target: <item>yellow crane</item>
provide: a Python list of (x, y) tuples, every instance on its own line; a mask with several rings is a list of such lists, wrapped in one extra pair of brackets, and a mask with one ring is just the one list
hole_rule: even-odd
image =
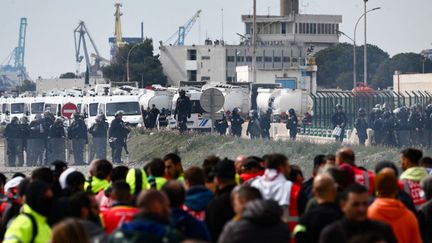
[(120, 9), (122, 6), (122, 4), (121, 3), (117, 3), (115, 4), (116, 10), (114, 15), (115, 17), (115, 30), (116, 46), (119, 47), (123, 46), (124, 44), (122, 37), (121, 26), (121, 18), (122, 14), (120, 10)]

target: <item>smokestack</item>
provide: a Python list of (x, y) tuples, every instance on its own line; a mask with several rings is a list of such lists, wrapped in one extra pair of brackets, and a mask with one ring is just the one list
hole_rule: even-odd
[(298, 14), (299, 12), (299, 0), (280, 0), (280, 8), (281, 16), (287, 16), (290, 14)]
[(141, 24), (141, 41), (144, 42), (144, 26), (142, 21)]

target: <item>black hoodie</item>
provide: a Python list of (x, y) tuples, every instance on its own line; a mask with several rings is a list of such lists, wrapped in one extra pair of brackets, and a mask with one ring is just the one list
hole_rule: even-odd
[(245, 208), (241, 218), (237, 221), (230, 221), (225, 227), (220, 237), (218, 242), (223, 243), (236, 243), (245, 242), (249, 243), (260, 242), (285, 243), (290, 242), (290, 234), (288, 226), (281, 221), (281, 209), (278, 204), (278, 203), (272, 200), (256, 200), (248, 203)]

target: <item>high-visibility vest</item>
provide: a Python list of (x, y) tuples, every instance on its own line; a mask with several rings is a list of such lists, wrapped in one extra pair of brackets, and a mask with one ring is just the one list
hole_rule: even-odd
[[(288, 208), (284, 208), (282, 220), (287, 223), (291, 233), (292, 232), (293, 232), (296, 226), (298, 225), (299, 221), (299, 215), (297, 202), (298, 200), (298, 196), (301, 188), (299, 185), (293, 184), (292, 185), (290, 196), (290, 204)], [(290, 236), (292, 237), (291, 242), (294, 243), (294, 233)]]
[(366, 187), (369, 193), (369, 195), (374, 195), (374, 175), (372, 172), (360, 169), (360, 168), (353, 166), (353, 168), (355, 179), (356, 182)]
[(427, 200), (426, 199), (423, 191), (421, 187), (420, 182), (406, 179), (401, 179), (399, 186), (410, 196), (414, 204), (417, 208), (424, 204)]

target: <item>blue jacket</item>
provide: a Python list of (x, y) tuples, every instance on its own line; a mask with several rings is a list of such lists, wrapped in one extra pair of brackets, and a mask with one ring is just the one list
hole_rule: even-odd
[(200, 211), (205, 210), (209, 202), (214, 198), (214, 194), (208, 189), (204, 186), (192, 186), (186, 193), (185, 205), (186, 205), (188, 209), (190, 209), (194, 211)]
[(186, 238), (197, 239), (205, 241), (211, 241), (211, 237), (208, 229), (204, 222), (198, 220), (185, 211), (181, 209), (177, 208), (171, 208), (170, 222), (172, 227), (173, 227), (180, 231)]

